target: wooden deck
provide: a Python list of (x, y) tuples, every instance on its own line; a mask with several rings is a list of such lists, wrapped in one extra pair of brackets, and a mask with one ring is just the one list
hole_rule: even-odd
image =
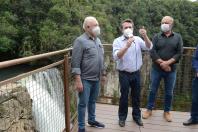
[[(173, 117), (173, 122), (166, 122), (163, 117), (163, 111), (161, 110), (157, 110), (153, 111), (153, 116), (148, 119), (143, 119), (144, 126), (142, 127), (137, 126), (132, 119), (131, 112), (131, 108), (129, 108), (129, 112), (125, 127), (119, 127), (118, 122), (118, 115), (117, 117), (118, 110), (118, 106), (101, 104), (97, 104), (96, 113), (96, 119), (101, 122), (102, 122), (107, 126), (103, 129), (94, 128), (87, 126), (86, 127), (87, 132), (198, 132), (198, 125), (188, 126), (187, 127), (182, 125), (183, 121), (187, 120), (190, 116), (189, 117), (189, 113), (184, 112), (180, 112), (172, 111)], [(144, 111), (144, 109), (141, 110)]]

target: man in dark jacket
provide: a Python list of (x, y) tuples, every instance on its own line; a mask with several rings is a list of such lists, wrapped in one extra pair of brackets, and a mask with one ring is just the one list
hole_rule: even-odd
[(172, 29), (174, 21), (173, 18), (169, 16), (164, 16), (161, 22), (161, 32), (155, 35), (152, 42), (153, 43), (153, 47), (151, 51), (151, 57), (153, 61), (153, 63), (151, 73), (151, 81), (150, 92), (148, 100), (147, 110), (143, 113), (143, 118), (146, 119), (150, 117), (152, 113), (152, 110), (154, 106), (155, 99), (159, 86), (161, 79), (164, 79), (165, 92), (164, 111), (164, 117), (168, 122), (172, 122), (172, 117), (170, 112), (173, 94), (173, 90), (175, 85), (176, 77), (176, 64), (179, 60), (181, 56), (183, 48), (183, 43), (181, 35), (172, 31)]
[(193, 79), (192, 86), (192, 101), (191, 114), (191, 118), (182, 124), (186, 126), (194, 124), (198, 124), (198, 46), (197, 46), (195, 54), (193, 58), (192, 65), (192, 66), (195, 71), (195, 78)]

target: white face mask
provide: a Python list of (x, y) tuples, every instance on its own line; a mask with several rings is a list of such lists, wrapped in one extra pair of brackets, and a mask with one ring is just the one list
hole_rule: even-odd
[(133, 36), (133, 29), (129, 28), (128, 28), (123, 31), (123, 35), (128, 38)]
[(171, 31), (172, 28), (171, 25), (167, 24), (161, 24), (161, 28), (162, 32), (166, 32)]
[(101, 27), (97, 26), (92, 29), (92, 32), (95, 36), (99, 36), (100, 34), (100, 28)]

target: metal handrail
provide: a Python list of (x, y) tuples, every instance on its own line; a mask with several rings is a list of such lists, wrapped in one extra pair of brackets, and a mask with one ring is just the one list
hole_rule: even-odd
[(42, 54), (30, 56), (29, 57), (25, 57), (17, 59), (6, 61), (0, 62), (0, 69), (5, 68), (16, 65), (21, 64), (27, 63), (30, 62), (41, 59), (46, 58), (52, 56), (59, 55), (65, 53), (66, 53), (72, 50), (72, 48), (67, 48), (67, 49), (56, 51)]
[(1, 86), (5, 85), (9, 83), (13, 82), (26, 77), (32, 75), (32, 74), (40, 72), (53, 67), (63, 64), (64, 60), (60, 60), (60, 61), (54, 63), (43, 67), (37, 69), (32, 71), (30, 71), (26, 73), (21, 74), (16, 76), (3, 81), (0, 81), (0, 88), (1, 90)]
[[(16, 65), (21, 64), (22, 64), (33, 61), (45, 58), (52, 56), (61, 54), (66, 53), (72, 50), (72, 48), (68, 48), (66, 49), (57, 51), (46, 53), (41, 54), (37, 55), (29, 56), (30, 57), (25, 57), (17, 59), (6, 61), (0, 62), (0, 69), (5, 68)], [(194, 50), (197, 48), (193, 47), (184, 47), (184, 50)], [(103, 44), (103, 46), (112, 46), (112, 44)]]
[[(68, 52), (72, 50), (72, 48), (68, 48), (66, 49), (60, 50), (52, 52), (40, 54), (39, 55), (35, 55), (27, 57), (20, 58), (6, 61), (0, 62), (0, 69), (9, 67), (17, 65), (26, 63), (41, 59), (46, 58), (52, 56), (63, 54)], [(112, 44), (102, 44), (105, 46), (112, 46)]]

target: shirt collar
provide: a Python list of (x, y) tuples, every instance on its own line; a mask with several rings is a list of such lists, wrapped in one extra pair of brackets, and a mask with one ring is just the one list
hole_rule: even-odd
[[(165, 37), (166, 35), (162, 32), (161, 31), (161, 36)], [(174, 35), (175, 33), (173, 31), (170, 36), (169, 37), (175, 36)]]
[(123, 41), (127, 39), (124, 35), (123, 36), (122, 34), (121, 39)]
[(95, 40), (97, 39), (92, 37), (87, 33), (85, 31), (84, 35), (85, 33), (86, 38), (91, 40)]

